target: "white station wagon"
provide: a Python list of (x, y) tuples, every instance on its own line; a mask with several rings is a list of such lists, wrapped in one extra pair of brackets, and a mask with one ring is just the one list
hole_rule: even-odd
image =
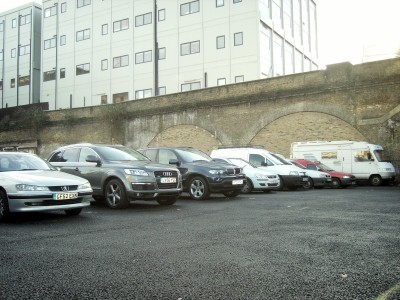
[(34, 154), (19, 152), (0, 152), (0, 220), (13, 212), (32, 212), (45, 211), (64, 210), (67, 215), (78, 215), (81, 211), (83, 207), (89, 206), (92, 199), (92, 189), (90, 184), (87, 180), (80, 177), (60, 172), (45, 161)]

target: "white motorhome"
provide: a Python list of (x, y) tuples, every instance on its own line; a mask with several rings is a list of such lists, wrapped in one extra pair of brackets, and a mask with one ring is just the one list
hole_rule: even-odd
[(380, 185), (385, 181), (391, 181), (395, 179), (395, 167), (385, 158), (383, 146), (371, 144), (366, 142), (361, 142), (342, 140), (344, 141), (317, 141), (297, 142), (291, 143), (291, 159), (305, 159), (313, 161), (319, 161), (337, 171), (351, 173), (355, 176), (357, 180), (369, 180), (370, 184), (376, 186)]
[(267, 170), (279, 175), (281, 183), (281, 188), (286, 187), (291, 190), (296, 190), (296, 189), (304, 186), (309, 181), (305, 171), (293, 165), (282, 159), (277, 155), (259, 146), (244, 146), (240, 147), (220, 147), (211, 151), (211, 158), (240, 158), (245, 160), (256, 166)]

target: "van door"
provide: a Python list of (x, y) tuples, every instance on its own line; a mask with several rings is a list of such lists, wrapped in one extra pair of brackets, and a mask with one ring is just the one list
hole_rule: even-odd
[(359, 179), (368, 179), (370, 175), (370, 174), (374, 173), (375, 168), (376, 170), (374, 158), (369, 148), (362, 148), (360, 149), (354, 149), (353, 152), (353, 158), (352, 173)]
[(338, 155), (338, 161), (340, 161), (340, 169), (337, 169), (337, 171), (349, 173), (352, 173), (352, 159), (353, 161), (352, 150), (350, 149), (340, 149), (337, 151)]

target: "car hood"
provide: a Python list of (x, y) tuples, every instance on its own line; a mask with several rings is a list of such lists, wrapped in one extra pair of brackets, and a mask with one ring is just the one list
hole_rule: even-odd
[(144, 161), (113, 161), (108, 163), (107, 165), (118, 165), (118, 167), (121, 167), (129, 169), (136, 168), (144, 168), (150, 171), (156, 171), (161, 169), (164, 170), (177, 171), (177, 167), (174, 165), (156, 163), (152, 161), (146, 161), (142, 160)]
[(186, 164), (189, 164), (195, 166), (208, 168), (213, 169), (222, 169), (220, 168), (226, 169), (239, 168), (239, 167), (229, 164), (216, 162), (199, 160), (200, 161), (196, 161), (192, 162)]
[(88, 181), (87, 180), (77, 176), (58, 171), (48, 170), (31, 170), (27, 171), (16, 171), (4, 172), (0, 173), (0, 180), (5, 181), (9, 183), (19, 184), (26, 184), (42, 186), (49, 186), (72, 185), (80, 185)]

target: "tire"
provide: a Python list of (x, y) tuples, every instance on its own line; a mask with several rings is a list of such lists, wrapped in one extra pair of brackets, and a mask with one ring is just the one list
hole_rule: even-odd
[(169, 197), (171, 198), (161, 199), (157, 200), (157, 201), (161, 206), (165, 206), (172, 205), (177, 201), (178, 197)]
[(279, 177), (280, 181), (278, 189), (279, 191), (283, 191), (285, 186), (285, 184), (282, 177), (280, 175)]
[(223, 196), (224, 194), (227, 198), (228, 197), (232, 198), (238, 196), (241, 192), (241, 190), (235, 190), (231, 191), (223, 192)]
[(332, 178), (332, 180), (331, 187), (335, 189), (337, 189), (341, 187), (341, 182), (339, 178)]
[(253, 185), (250, 179), (248, 178), (246, 178), (246, 184), (242, 187), (241, 192), (245, 194), (247, 194), (251, 193), (253, 189)]
[(383, 180), (382, 180), (381, 176), (377, 175), (372, 175), (371, 177), (370, 175), (369, 181), (370, 185), (375, 186), (381, 186), (383, 184)]
[(79, 215), (81, 213), (82, 209), (83, 208), (74, 208), (76, 209), (66, 210), (65, 211), (66, 215), (68, 216), (72, 216)]
[(308, 177), (308, 179), (307, 183), (302, 186), (306, 189), (312, 189), (314, 187), (314, 183), (311, 177)]
[(197, 176), (197, 177), (192, 178), (189, 183), (189, 191), (188, 191), (191, 198), (195, 200), (203, 200), (208, 198), (210, 194), (208, 184), (206, 180), (202, 177)]
[(120, 209), (125, 208), (129, 206), (129, 201), (127, 197), (125, 188), (123, 184), (120, 180), (116, 179), (111, 179), (113, 180), (108, 181), (105, 188), (104, 192), (104, 196), (106, 203), (110, 208), (115, 209)]
[(0, 221), (5, 219), (8, 217), (9, 213), (9, 209), (7, 196), (5, 192), (4, 191), (0, 191)]

